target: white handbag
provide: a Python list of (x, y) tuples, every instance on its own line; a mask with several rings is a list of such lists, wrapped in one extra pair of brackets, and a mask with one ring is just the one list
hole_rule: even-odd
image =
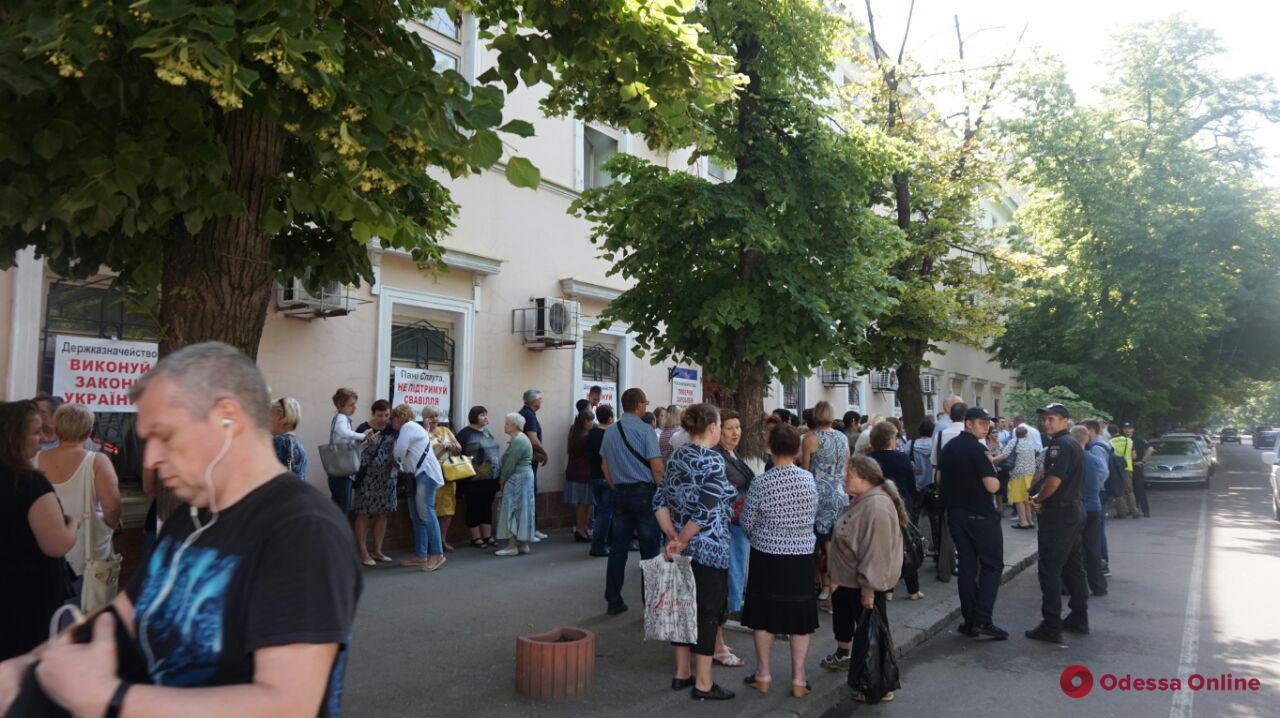
[(96, 544), (94, 540), (95, 526), (100, 523), (93, 509), (95, 494), (93, 472), (85, 479), (84, 504), (84, 512), (82, 518), (85, 533), (84, 538), (85, 564), (82, 580), (80, 608), (86, 614), (110, 602), (117, 595), (122, 559), (122, 555), (113, 551), (106, 559), (100, 560), (94, 558), (93, 553)]

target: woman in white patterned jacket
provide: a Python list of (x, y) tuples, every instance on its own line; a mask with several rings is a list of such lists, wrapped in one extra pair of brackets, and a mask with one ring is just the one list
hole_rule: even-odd
[(751, 547), (741, 623), (753, 629), (757, 656), (757, 670), (743, 682), (763, 693), (768, 691), (771, 683), (770, 655), (775, 633), (790, 635), (792, 696), (803, 697), (810, 691), (805, 672), (805, 661), (812, 633), (818, 628), (817, 608), (813, 595), (815, 534), (813, 526), (818, 506), (818, 495), (814, 475), (795, 464), (801, 448), (800, 433), (788, 424), (779, 424), (768, 435), (768, 445), (774, 467), (750, 484), (739, 522), (749, 539)]

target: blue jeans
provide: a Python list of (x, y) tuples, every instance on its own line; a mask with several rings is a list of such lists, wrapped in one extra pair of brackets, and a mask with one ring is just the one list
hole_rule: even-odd
[(433, 479), (423, 471), (415, 475), (416, 487), (414, 498), (408, 507), (413, 524), (415, 545), (413, 554), (420, 558), (443, 555), (443, 546), (435, 506), (435, 498), (438, 487)]
[(730, 612), (740, 612), (742, 608), (745, 583), (750, 553), (750, 544), (746, 535), (737, 523), (731, 523), (730, 528), (730, 562), (728, 572), (728, 603)]
[(594, 516), (591, 531), (592, 538), (591, 553), (596, 554), (602, 554), (608, 552), (610, 531), (612, 520), (612, 491), (605, 478), (592, 479), (592, 488), (594, 503)]
[(622, 592), (631, 537), (635, 533), (638, 538), (641, 560), (656, 557), (660, 549), (661, 531), (654, 516), (652, 503), (656, 486), (649, 484), (627, 484), (614, 487), (611, 492), (612, 511), (611, 546), (607, 568), (605, 599), (610, 607), (623, 606)]

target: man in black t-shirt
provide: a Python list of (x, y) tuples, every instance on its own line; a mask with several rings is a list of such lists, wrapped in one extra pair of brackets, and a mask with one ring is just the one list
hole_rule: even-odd
[[(1044, 479), (1040, 489), (1031, 499), (1033, 509), (1041, 514), (1038, 524), (1038, 575), (1042, 596), (1042, 622), (1035, 628), (1024, 632), (1028, 638), (1055, 643), (1062, 642), (1062, 631), (1085, 634), (1089, 632), (1087, 613), (1088, 590), (1082, 552), (1082, 534), (1086, 517), (1082, 499), (1084, 484), (1085, 459), (1082, 447), (1070, 434), (1069, 412), (1063, 405), (1055, 403), (1037, 410), (1043, 421), (1049, 442), (1044, 459)], [(1062, 586), (1064, 579), (1071, 596), (1069, 603), (1070, 613), (1064, 621), (1061, 615)]]
[(90, 643), (64, 642), (0, 665), (0, 697), (13, 695), (14, 682), (33, 662), (40, 690), (74, 715), (218, 715), (337, 716), (350, 634), (361, 586), (349, 525), (327, 497), (280, 466), (271, 443), (268, 389), (251, 359), (230, 346), (213, 342), (189, 346), (164, 358), (131, 389), (130, 396), (138, 406), (137, 432), (147, 439), (145, 462), (183, 503), (163, 523), (156, 547), (122, 593), (108, 605), (115, 615), (103, 614), (94, 621)]
[(944, 446), (939, 454), (938, 467), (941, 477), (941, 491), (947, 510), (947, 526), (958, 553), (958, 588), (963, 620), (960, 632), (971, 637), (986, 636), (1000, 640), (1008, 638), (1007, 632), (993, 623), (993, 611), (1004, 566), (1002, 526), (993, 498), (1000, 486), (984, 442), (992, 418), (982, 407), (971, 407), (964, 414), (964, 430)]

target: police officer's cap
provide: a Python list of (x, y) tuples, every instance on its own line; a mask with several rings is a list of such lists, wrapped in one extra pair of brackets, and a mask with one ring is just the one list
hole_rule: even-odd
[(1066, 418), (1070, 417), (1068, 409), (1060, 403), (1052, 403), (1044, 407), (1036, 409), (1036, 413), (1040, 415), (1045, 415), (1054, 414)]
[(993, 417), (983, 408), (979, 406), (968, 408), (964, 416), (964, 420), (992, 420)]

